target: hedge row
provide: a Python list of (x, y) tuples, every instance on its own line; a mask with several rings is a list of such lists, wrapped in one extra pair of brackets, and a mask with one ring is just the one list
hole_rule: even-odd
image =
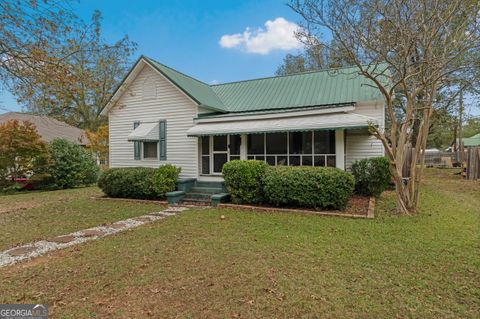
[(276, 167), (269, 167), (264, 178), (264, 188), (265, 196), (269, 202), (277, 206), (284, 205), (289, 205), (312, 208), (341, 209), (345, 208), (349, 197), (352, 195), (354, 188), (354, 179), (352, 175), (340, 169), (328, 167), (295, 167), (280, 166)]
[(164, 199), (167, 192), (174, 191), (176, 187), (176, 182), (180, 169), (172, 165), (164, 165), (157, 168), (134, 167), (132, 168), (111, 168), (102, 173), (98, 181), (98, 185), (107, 196), (121, 198), (146, 199)]
[(279, 206), (298, 206), (312, 208), (326, 208), (341, 209), (345, 207), (348, 199), (353, 192), (355, 183), (352, 175), (339, 169), (319, 167), (289, 167), (283, 166), (271, 167), (260, 161), (238, 160), (226, 163), (222, 172), (224, 176), (226, 186), (232, 197), (232, 201), (236, 203), (259, 203), (264, 202)]

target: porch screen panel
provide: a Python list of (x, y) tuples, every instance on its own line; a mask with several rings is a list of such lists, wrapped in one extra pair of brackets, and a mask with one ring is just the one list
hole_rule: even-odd
[(221, 173), (223, 166), (228, 160), (228, 139), (227, 135), (224, 135), (220, 136), (214, 136), (213, 139), (213, 172), (216, 173)]
[(270, 165), (288, 165), (287, 153), (288, 155), (288, 133), (284, 132), (279, 133), (266, 133), (266, 162)]
[(239, 135), (230, 135), (229, 138), (229, 149), (230, 159), (228, 160), (239, 160), (240, 158), (240, 152), (241, 140), (241, 136)]
[(314, 132), (314, 166), (325, 166), (336, 167), (335, 139), (335, 130), (320, 130)]
[(263, 155), (265, 153), (264, 142), (264, 134), (249, 134), (247, 140), (248, 144), (248, 148), (247, 153), (250, 155), (254, 155), (259, 154)]
[(271, 165), (308, 166), (335, 166), (336, 162), (335, 145), (335, 130), (319, 130), (317, 131), (291, 132), (280, 132), (248, 135), (247, 156), (248, 159), (262, 160)]

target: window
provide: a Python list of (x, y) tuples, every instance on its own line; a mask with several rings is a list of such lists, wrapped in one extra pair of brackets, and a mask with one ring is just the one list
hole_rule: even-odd
[(143, 155), (144, 159), (157, 159), (158, 154), (157, 147), (158, 143), (156, 142), (143, 142)]

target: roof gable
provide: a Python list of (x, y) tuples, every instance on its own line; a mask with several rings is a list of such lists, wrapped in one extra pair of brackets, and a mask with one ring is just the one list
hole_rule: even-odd
[(175, 70), (152, 59), (147, 57), (143, 57), (147, 62), (160, 72), (201, 106), (222, 112), (228, 112), (228, 110), (209, 85), (185, 74)]

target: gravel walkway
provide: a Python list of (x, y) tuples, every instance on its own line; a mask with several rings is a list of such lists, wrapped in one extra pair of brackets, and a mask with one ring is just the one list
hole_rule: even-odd
[(97, 239), (133, 228), (162, 219), (171, 216), (190, 208), (186, 206), (171, 206), (162, 211), (152, 213), (115, 222), (109, 225), (90, 228), (64, 235), (55, 237), (47, 240), (43, 240), (12, 248), (4, 251), (0, 251), (0, 267), (10, 265), (37, 257), (51, 251), (62, 249), (88, 241)]

